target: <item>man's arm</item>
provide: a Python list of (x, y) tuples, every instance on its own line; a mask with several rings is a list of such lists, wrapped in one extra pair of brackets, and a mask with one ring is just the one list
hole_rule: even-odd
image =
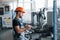
[(20, 33), (25, 31), (29, 29), (31, 27), (26, 26), (25, 28), (20, 28), (19, 26), (15, 26), (15, 29), (17, 33)]

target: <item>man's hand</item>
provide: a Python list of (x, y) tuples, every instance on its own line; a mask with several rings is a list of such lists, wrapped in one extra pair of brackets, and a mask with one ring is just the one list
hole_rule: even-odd
[(26, 28), (27, 30), (32, 27), (30, 25), (26, 25), (25, 29)]

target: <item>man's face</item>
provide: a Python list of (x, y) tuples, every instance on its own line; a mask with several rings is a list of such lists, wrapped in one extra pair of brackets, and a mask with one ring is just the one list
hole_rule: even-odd
[(22, 17), (23, 16), (23, 12), (18, 12), (19, 17)]

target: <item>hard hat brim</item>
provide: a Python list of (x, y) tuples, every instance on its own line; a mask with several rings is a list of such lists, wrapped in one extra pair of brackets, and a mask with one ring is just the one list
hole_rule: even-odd
[(24, 13), (26, 12), (22, 11), (20, 11)]
[(25, 11), (17, 11), (17, 10), (14, 12), (20, 12), (25, 13)]

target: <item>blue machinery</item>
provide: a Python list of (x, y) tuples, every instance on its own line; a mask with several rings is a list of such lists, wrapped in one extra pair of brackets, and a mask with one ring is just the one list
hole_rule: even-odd
[(53, 28), (54, 26), (53, 31), (53, 39), (51, 40), (57, 40), (57, 0), (53, 0)]

